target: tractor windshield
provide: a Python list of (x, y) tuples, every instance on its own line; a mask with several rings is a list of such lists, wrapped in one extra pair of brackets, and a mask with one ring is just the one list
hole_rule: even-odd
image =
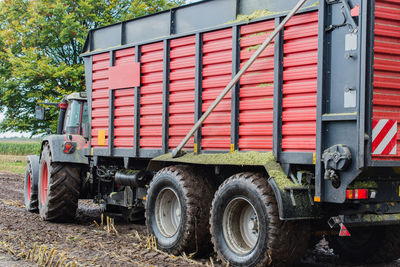
[(72, 134), (81, 134), (82, 124), (88, 121), (88, 116), (87, 103), (84, 101), (73, 100), (69, 103), (65, 118), (64, 124), (64, 128), (63, 133)]

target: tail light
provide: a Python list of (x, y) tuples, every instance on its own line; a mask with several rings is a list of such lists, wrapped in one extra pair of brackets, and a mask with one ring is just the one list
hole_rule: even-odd
[(353, 200), (357, 200), (368, 199), (369, 197), (369, 190), (367, 189), (349, 189), (347, 190), (346, 191), (346, 199)]
[(65, 142), (63, 146), (63, 152), (66, 154), (70, 154), (74, 152), (75, 151), (75, 147), (76, 147), (75, 143), (71, 142)]

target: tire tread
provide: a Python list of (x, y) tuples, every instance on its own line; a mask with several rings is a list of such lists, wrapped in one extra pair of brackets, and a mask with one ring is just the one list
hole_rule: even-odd
[(74, 218), (77, 209), (81, 183), (79, 178), (81, 169), (79, 167), (63, 163), (52, 163), (51, 158), (50, 146), (46, 144), (43, 149), (41, 162), (47, 159), (50, 176), (49, 178), (49, 186), (48, 188), (49, 192), (45, 203), (40, 203), (40, 197), (39, 201), (40, 214), (43, 220), (55, 221), (68, 220)]
[[(182, 189), (187, 202), (187, 218), (186, 223), (184, 226), (185, 231), (183, 236), (175, 247), (166, 251), (175, 255), (179, 255), (185, 252), (188, 254), (192, 253), (201, 254), (205, 252), (203, 248), (210, 248), (208, 244), (210, 239), (208, 220), (213, 190), (207, 178), (203, 177), (196, 168), (190, 166), (179, 165), (175, 166), (167, 167), (157, 173), (150, 184), (149, 191), (157, 181), (159, 176), (168, 175), (174, 177)], [(151, 213), (147, 208), (145, 214), (147, 223), (150, 219)]]
[[(238, 182), (250, 186), (257, 191), (262, 200), (265, 204), (268, 218), (269, 218), (268, 227), (268, 235), (269, 237), (265, 253), (254, 266), (267, 266), (271, 265), (276, 266), (290, 266), (302, 258), (307, 247), (299, 245), (299, 240), (307, 239), (309, 235), (309, 226), (307, 223), (303, 223), (290, 221), (283, 221), (279, 219), (279, 215), (277, 203), (272, 189), (269, 185), (267, 179), (263, 174), (247, 172), (237, 174), (226, 180), (221, 184), (214, 197), (212, 204), (210, 220), (211, 229), (211, 233), (213, 233), (216, 226), (214, 224), (212, 218), (212, 212), (215, 208), (216, 199), (218, 198), (222, 189), (232, 183)], [(217, 242), (214, 235), (211, 239), (214, 246), (214, 250), (217, 252), (218, 258), (222, 260), (225, 264), (229, 264), (222, 254), (217, 248)]]

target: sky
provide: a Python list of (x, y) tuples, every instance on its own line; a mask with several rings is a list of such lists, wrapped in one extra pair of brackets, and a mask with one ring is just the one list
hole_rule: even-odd
[[(4, 138), (21, 137), (30, 137), (30, 134), (28, 133), (23, 133), (7, 132), (2, 132), (0, 129), (0, 138)], [(0, 113), (0, 123), (4, 118), (4, 113)]]

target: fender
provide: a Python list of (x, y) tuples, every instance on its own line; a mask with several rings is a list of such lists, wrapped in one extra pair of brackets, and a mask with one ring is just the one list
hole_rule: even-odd
[(279, 216), (281, 220), (299, 220), (316, 219), (321, 217), (319, 211), (318, 203), (314, 202), (312, 197), (313, 189), (311, 186), (304, 186), (296, 184), (288, 177), (281, 164), (276, 161), (274, 156), (271, 154), (264, 166), (269, 176), (268, 182), (274, 193), (278, 206)]
[(65, 154), (63, 151), (63, 146), (66, 141), (65, 135), (51, 135), (44, 138), (42, 142), (42, 150), (45, 143), (49, 143), (52, 157), (52, 162), (63, 162), (68, 163), (83, 164), (88, 165), (89, 163), (88, 158), (84, 156), (84, 147), (85, 141), (82, 136), (73, 136), (72, 142), (77, 143), (77, 147), (73, 153), (69, 154)]
[(29, 163), (30, 161), (32, 173), (31, 180), (33, 183), (35, 188), (37, 189), (38, 185), (39, 169), (39, 162), (40, 156), (38, 155), (29, 155), (27, 156)]
[(268, 178), (268, 182), (272, 189), (274, 193), (276, 201), (278, 206), (279, 216), (281, 220), (300, 220), (315, 219), (322, 218), (318, 208), (318, 204), (313, 202), (311, 195), (311, 188), (305, 187), (285, 187), (279, 184), (279, 182), (273, 177)]

